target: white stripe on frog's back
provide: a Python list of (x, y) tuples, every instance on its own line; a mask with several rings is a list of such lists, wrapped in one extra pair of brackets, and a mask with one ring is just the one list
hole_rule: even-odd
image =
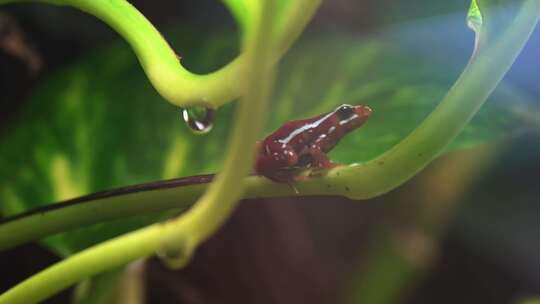
[(333, 112), (329, 112), (328, 114), (316, 121), (312, 123), (308, 124), (305, 125), (296, 129), (289, 134), (286, 138), (277, 141), (285, 145), (289, 143), (293, 138), (307, 131), (307, 130), (317, 128), (323, 121), (327, 119), (332, 115), (335, 113)]

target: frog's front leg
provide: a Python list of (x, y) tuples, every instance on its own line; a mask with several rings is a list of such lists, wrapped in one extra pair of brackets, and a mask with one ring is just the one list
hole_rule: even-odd
[(337, 164), (330, 160), (326, 154), (326, 153), (322, 151), (320, 147), (315, 146), (311, 146), (305, 153), (311, 156), (312, 160), (312, 163), (313, 167), (320, 168), (329, 169), (333, 168), (337, 166)]

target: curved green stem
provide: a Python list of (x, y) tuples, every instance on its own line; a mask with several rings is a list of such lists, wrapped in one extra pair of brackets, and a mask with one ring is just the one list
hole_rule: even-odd
[[(246, 79), (246, 55), (242, 54), (221, 69), (206, 75), (195, 74), (184, 68), (174, 51), (158, 31), (138, 10), (125, 0), (32, 0), (36, 2), (75, 7), (100, 19), (117, 31), (132, 47), (149, 79), (157, 91), (168, 101), (178, 106), (201, 105), (216, 108), (228, 102), (241, 96), (243, 79)], [(321, 0), (296, 0), (293, 4), (288, 6), (284, 14), (282, 25), (276, 33), (273, 44), (273, 62), (277, 61), (281, 57), (303, 30), (319, 6)], [(30, 0), (0, 0), (0, 4), (26, 2)]]
[(243, 89), (245, 98), (239, 103), (237, 122), (233, 130), (223, 171), (193, 208), (178, 218), (167, 222), (153, 225), (105, 242), (78, 253), (52, 266), (24, 281), (0, 296), (0, 303), (35, 303), (48, 297), (78, 281), (104, 271), (127, 263), (133, 260), (153, 254), (157, 251), (165, 254), (173, 266), (184, 266), (196, 247), (218, 229), (231, 214), (243, 190), (243, 184), (238, 182), (250, 172), (253, 155), (253, 146), (245, 145), (245, 141), (254, 143), (263, 125), (273, 76), (271, 60), (271, 39), (268, 39), (272, 32), (273, 1), (263, 1), (258, 10), (260, 21), (255, 23), (256, 28), (254, 36), (247, 39), (245, 52), (248, 78)]
[(25, 304), (36, 303), (81, 280), (125, 264), (136, 259), (147, 256), (152, 255), (161, 244), (160, 237), (163, 229), (161, 225), (153, 225), (148, 227), (102, 243), (98, 245), (83, 251), (52, 266), (46, 269), (17, 285), (0, 296), (0, 303), (11, 304)]
[[(328, 178), (351, 190), (348, 197), (356, 199), (364, 199), (376, 196), (389, 191), (402, 184), (422, 169), (441, 153), (444, 149), (460, 132), (476, 113), (509, 69), (524, 46), (535, 27), (540, 16), (540, 0), (527, 0), (519, 7), (519, 11), (506, 30), (497, 38), (492, 31), (487, 39), (480, 36), (479, 48), (475, 51), (474, 56), (456, 82), (435, 110), (407, 137), (392, 149), (368, 163), (339, 168), (329, 172)], [(491, 24), (486, 23), (484, 32), (489, 33)]]
[(271, 60), (272, 56), (272, 41), (267, 38), (272, 36), (272, 16), (274, 16), (274, 5), (272, 0), (263, 1), (260, 9), (262, 13), (257, 15), (262, 16), (254, 35), (247, 38), (247, 49), (244, 54), (247, 62), (245, 96), (241, 101), (237, 113), (237, 121), (232, 132), (232, 138), (227, 147), (227, 157), (223, 165), (223, 169), (194, 207), (181, 216), (177, 221), (173, 221), (167, 228), (169, 231), (164, 239), (163, 248), (165, 254), (172, 252), (176, 256), (179, 251), (184, 251), (179, 258), (167, 259), (172, 266), (182, 266), (185, 262), (185, 256), (190, 256), (193, 249), (212, 235), (218, 228), (222, 226), (238, 203), (244, 189), (244, 184), (239, 182), (249, 174), (252, 166), (254, 156), (253, 149), (264, 124), (268, 106), (268, 102), (274, 76)]

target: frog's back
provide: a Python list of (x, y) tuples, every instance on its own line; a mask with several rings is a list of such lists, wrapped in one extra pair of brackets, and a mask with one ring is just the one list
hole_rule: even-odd
[(330, 113), (325, 113), (314, 117), (306, 119), (289, 121), (284, 124), (277, 130), (266, 138), (266, 140), (282, 141), (288, 144), (294, 142), (298, 136), (307, 136), (309, 130), (312, 130), (318, 126), (316, 123), (322, 119)]

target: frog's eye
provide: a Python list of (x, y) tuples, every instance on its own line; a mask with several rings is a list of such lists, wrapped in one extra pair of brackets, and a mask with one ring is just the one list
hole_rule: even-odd
[(336, 113), (340, 121), (341, 120), (345, 120), (350, 118), (355, 114), (354, 109), (352, 106), (348, 105), (341, 105), (337, 110), (336, 108)]

